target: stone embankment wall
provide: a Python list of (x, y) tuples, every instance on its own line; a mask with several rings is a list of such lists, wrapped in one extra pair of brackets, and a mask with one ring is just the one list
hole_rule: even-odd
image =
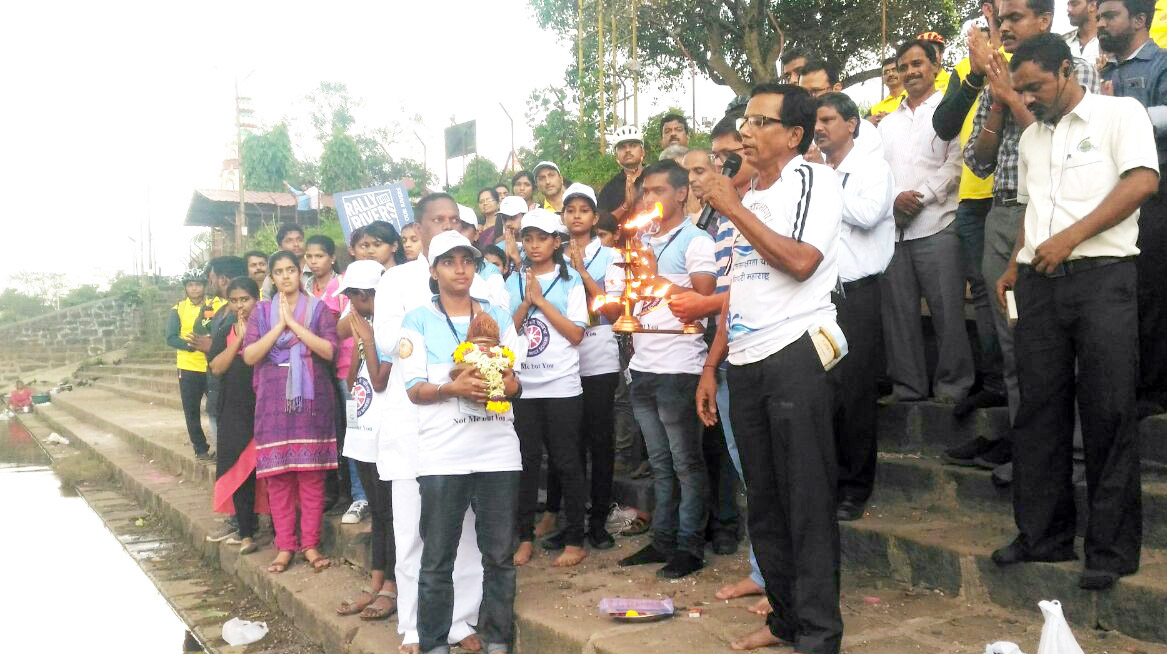
[(135, 341), (160, 338), (166, 308), (159, 301), (145, 302), (138, 298), (109, 297), (22, 321), (0, 326), (0, 371), (7, 376), (24, 371), (43, 369), (79, 363), (107, 352), (123, 348)]

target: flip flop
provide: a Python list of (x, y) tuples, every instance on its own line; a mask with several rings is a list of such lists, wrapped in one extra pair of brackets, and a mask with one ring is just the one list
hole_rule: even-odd
[(371, 599), (367, 602), (363, 604), (353, 599), (345, 599), (336, 610), (337, 614), (343, 616), (349, 616), (359, 614), (376, 599), (376, 594), (368, 587), (361, 587), (360, 592), (369, 595)]
[(331, 560), (318, 552), (314, 558), (309, 556), (306, 549), (303, 556), (312, 567), (315, 573), (319, 573), (331, 566)]
[[(267, 569), (269, 573), (278, 574), (285, 572), (292, 563), (294, 559), (294, 552), (285, 550), (281, 550), (277, 555), (277, 560), (273, 560)], [(285, 553), (289, 554), (289, 559), (285, 562), (278, 561), (279, 556)]]
[(385, 597), (392, 599), (392, 605), (388, 608), (381, 608), (375, 606), (376, 599), (364, 608), (360, 613), (359, 618), (364, 621), (372, 621), (386, 619), (398, 611), (396, 601), (397, 593), (393, 591), (381, 590), (376, 594), (378, 598)]

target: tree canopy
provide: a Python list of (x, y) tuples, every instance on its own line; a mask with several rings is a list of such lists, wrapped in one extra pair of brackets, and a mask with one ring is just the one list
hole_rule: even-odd
[[(721, 0), (706, 2), (686, 0), (646, 0), (636, 4), (638, 52), (642, 78), (675, 84), (687, 75), (690, 63), (717, 83), (731, 87), (738, 94), (745, 94), (755, 84), (778, 78), (779, 58), (784, 49), (799, 48), (815, 53), (840, 70), (845, 85), (879, 75), (881, 35), (880, 3), (857, 0)], [(961, 16), (970, 15), (976, 0), (887, 0), (887, 23), (889, 47), (924, 31), (936, 31), (949, 38), (957, 31)], [(616, 43), (625, 50), (629, 47), (619, 30), (628, 31), (632, 0), (597, 0), (585, 4), (584, 38), (585, 71), (591, 69), (597, 47), (596, 10), (601, 4), (607, 14), (618, 16)], [(541, 25), (574, 42), (577, 30), (579, 3), (574, 0), (529, 0)], [(574, 65), (568, 73), (569, 81), (577, 77)]]

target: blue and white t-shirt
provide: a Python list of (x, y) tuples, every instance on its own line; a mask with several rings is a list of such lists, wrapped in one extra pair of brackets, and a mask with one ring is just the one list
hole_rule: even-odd
[[(527, 342), (526, 359), (519, 371), (524, 398), (558, 398), (573, 397), (583, 393), (580, 378), (580, 357), (578, 349), (557, 331), (542, 310), (531, 307), (523, 324)], [(566, 318), (580, 327), (586, 327), (588, 321), (586, 291), (579, 273), (569, 266), (564, 266), (568, 273), (567, 280), (560, 277), (558, 265), (552, 272), (537, 276), (545, 298)], [(526, 272), (521, 270), (506, 280), (506, 287), (510, 297), (510, 313), (511, 317), (525, 298)]]
[[(386, 403), (384, 399), (388, 389), (377, 393), (373, 388), (369, 373), (367, 362), (362, 360), (356, 380), (351, 391), (350, 406), (346, 406), (348, 422), (345, 434), (345, 440), (342, 454), (346, 457), (366, 463), (376, 463), (378, 455), (378, 433), (384, 416)], [(367, 355), (377, 356), (374, 352)]]
[[(620, 372), (619, 349), (610, 323), (601, 313), (597, 312), (590, 316), (591, 320), (584, 333), (584, 338), (577, 347), (579, 354), (579, 373), (582, 378), (603, 374)], [(616, 250), (602, 245), (599, 240), (594, 238), (584, 249), (583, 260), (589, 274), (601, 288), (605, 289), (605, 278), (612, 262), (616, 259)]]
[(744, 365), (762, 360), (796, 341), (813, 328), (835, 319), (836, 312), (830, 295), (838, 281), (837, 253), (841, 220), (841, 187), (834, 170), (824, 165), (807, 162), (797, 155), (783, 168), (780, 178), (766, 190), (753, 188), (743, 197), (743, 205), (770, 229), (779, 234), (813, 246), (822, 254), (822, 260), (810, 278), (802, 282), (769, 264), (744, 237), (739, 235), (732, 248), (731, 279), (728, 327), (730, 365)]
[[(668, 232), (645, 239), (656, 255), (658, 275), (673, 284), (688, 289), (693, 288), (691, 274), (704, 274), (716, 277), (718, 273), (712, 237), (688, 220), (684, 220)], [(708, 350), (702, 334), (657, 334), (635, 333), (633, 337), (634, 352), (628, 367), (636, 371), (663, 374), (700, 374)], [(680, 330), (684, 325), (671, 313), (666, 298), (646, 298), (638, 302), (634, 310), (643, 327)], [(609, 269), (605, 284), (608, 295), (615, 295), (623, 292), (625, 284), (625, 272), (623, 267), (613, 265)]]
[[(480, 472), (514, 471), (523, 469), (518, 439), (513, 426), (513, 410), (502, 414), (486, 411), (484, 407), (459, 398), (451, 398), (438, 403), (418, 405), (417, 476), (470, 474)], [(470, 316), (447, 318), (432, 302), (408, 313), (402, 323), (397, 366), (401, 367), (407, 389), (423, 382), (438, 384), (450, 381), (450, 372), (454, 365), (453, 350), (466, 339)], [(515, 350), (516, 366), (522, 359), (520, 340), (508, 315), (497, 307), (483, 307), (500, 326), (500, 344)]]

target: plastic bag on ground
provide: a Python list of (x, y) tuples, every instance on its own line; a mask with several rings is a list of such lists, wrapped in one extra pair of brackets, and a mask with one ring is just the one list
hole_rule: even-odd
[(1024, 654), (1017, 644), (1007, 641), (999, 641), (985, 646), (985, 654)]
[(48, 443), (64, 445), (68, 445), (69, 441), (55, 432), (53, 432), (45, 439)]
[(1038, 602), (1045, 621), (1037, 654), (1083, 654), (1083, 650), (1078, 644), (1063, 614), (1062, 607), (1058, 600)]
[(269, 629), (266, 622), (252, 622), (235, 617), (227, 621), (222, 628), (222, 639), (232, 646), (242, 646), (257, 642), (267, 635)]

